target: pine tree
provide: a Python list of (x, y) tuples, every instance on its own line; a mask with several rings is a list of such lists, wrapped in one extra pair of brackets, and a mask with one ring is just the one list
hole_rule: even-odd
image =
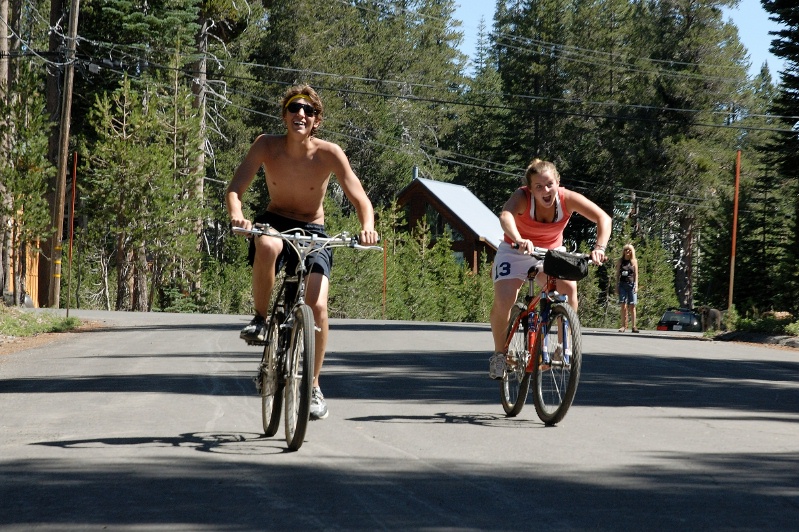
[(42, 78), (32, 63), (22, 63), (16, 70), (13, 83), (8, 86), (8, 93), (12, 98), (0, 98), (0, 114), (4, 119), (0, 124), (0, 137), (8, 143), (0, 153), (0, 190), (2, 194), (0, 205), (0, 220), (5, 221), (0, 234), (2, 240), (3, 284), (1, 293), (11, 285), (12, 280), (6, 277), (13, 268), (14, 304), (21, 304), (24, 293), (34, 287), (25, 287), (27, 253), (37, 253), (36, 242), (50, 234), (49, 206), (44, 197), (54, 170), (46, 158), (48, 139), (47, 135), (50, 125), (45, 112), (45, 99), (41, 90)]
[(764, 9), (771, 14), (771, 18), (779, 23), (784, 27), (775, 33), (776, 38), (772, 40), (770, 50), (773, 54), (785, 60), (785, 67), (781, 74), (781, 87), (772, 107), (772, 113), (781, 117), (780, 122), (783, 131), (768, 148), (774, 164), (774, 170), (778, 173), (777, 180), (782, 186), (783, 195), (792, 198), (793, 203), (791, 215), (786, 221), (786, 225), (790, 227), (789, 236), (783, 247), (784, 253), (780, 267), (782, 284), (781, 289), (780, 306), (795, 313), (799, 312), (799, 279), (796, 274), (796, 265), (799, 261), (799, 139), (796, 134), (796, 117), (799, 113), (799, 5), (790, 0), (761, 0)]

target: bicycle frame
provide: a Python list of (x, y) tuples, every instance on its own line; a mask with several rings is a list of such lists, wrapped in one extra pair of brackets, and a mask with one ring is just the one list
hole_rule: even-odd
[[(568, 302), (568, 297), (557, 292), (558, 276), (550, 274), (551, 269), (559, 273), (559, 262), (548, 270), (544, 263), (547, 256), (547, 250), (536, 248), (530, 254), (542, 261), (528, 271), (526, 278), (528, 289), (523, 301), (512, 306), (505, 344), (506, 368), (500, 386), (501, 401), (506, 414), (510, 417), (518, 415), (524, 406), (529, 389), (533, 387), (533, 400), (537, 415), (548, 427), (562, 421), (574, 399), (582, 365), (582, 348), (581, 329), (578, 316)], [(537, 276), (542, 272), (548, 274), (541, 290), (535, 285)]]
[[(534, 270), (528, 276), (528, 293), (525, 297), (525, 310), (527, 322), (528, 345), (530, 354), (534, 354), (539, 331), (545, 330), (550, 318), (550, 309), (552, 304), (558, 302), (567, 302), (567, 296), (559, 294), (556, 289), (556, 278), (547, 276), (547, 281), (545, 286), (539, 290), (536, 285), (535, 278), (538, 271)], [(546, 365), (550, 363), (548, 346), (544, 345), (542, 350), (544, 358), (541, 362)], [(528, 361), (527, 371), (532, 372), (535, 359), (532, 355)], [(506, 351), (509, 345), (505, 345)], [(568, 346), (564, 345), (564, 350)]]
[(277, 431), (280, 418), (281, 402), (285, 399), (285, 418), (286, 440), (290, 450), (298, 450), (303, 442), (308, 422), (315, 357), (315, 335), (316, 327), (312, 310), (305, 302), (307, 268), (306, 258), (328, 247), (349, 247), (359, 249), (383, 249), (377, 246), (363, 246), (357, 243), (357, 238), (344, 232), (332, 237), (324, 237), (296, 228), (280, 233), (267, 224), (257, 224), (251, 229), (233, 228), (234, 233), (258, 237), (265, 236), (282, 239), (297, 256), (298, 262), (294, 272), (287, 272), (275, 296), (267, 326), (267, 338), (256, 378), (256, 386), (262, 399), (262, 418), (265, 436), (273, 436)]
[(299, 292), (292, 298), (294, 301), (287, 311), (305, 303), (304, 299), (306, 287), (304, 281), (308, 273), (305, 263), (307, 257), (326, 248), (337, 247), (349, 247), (355, 249), (383, 250), (378, 246), (364, 246), (359, 244), (357, 236), (344, 232), (338, 234), (332, 237), (322, 237), (313, 233), (309, 234), (303, 229), (299, 228), (292, 229), (282, 232), (278, 232), (268, 224), (255, 224), (249, 230), (233, 226), (233, 232), (240, 235), (260, 237), (265, 236), (282, 239), (286, 244), (290, 246), (298, 258), (297, 268), (293, 275), (284, 279), (283, 283), (297, 283)]

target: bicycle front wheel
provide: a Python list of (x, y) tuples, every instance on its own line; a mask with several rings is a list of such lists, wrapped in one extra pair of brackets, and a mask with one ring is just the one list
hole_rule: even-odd
[(507, 370), (500, 384), (501, 400), (504, 411), (508, 417), (513, 417), (519, 414), (525, 403), (529, 389), (531, 374), (526, 371), (530, 355), (527, 316), (526, 309), (518, 305), (513, 305), (507, 333), (508, 342), (507, 363)]
[(288, 356), (289, 369), (287, 377), (285, 392), (285, 431), (286, 441), (290, 450), (295, 451), (299, 449), (303, 443), (309, 418), (310, 406), (313, 378), (315, 341), (314, 319), (310, 306), (302, 305), (295, 310), (290, 346)]
[[(539, 418), (548, 426), (555, 425), (564, 418), (574, 399), (579, 380), (581, 368), (581, 327), (576, 313), (569, 304), (557, 303), (551, 306), (549, 321), (546, 325), (546, 332), (536, 346), (536, 362), (533, 369), (534, 389), (534, 404)], [(548, 353), (549, 362), (545, 360), (544, 350)]]
[(283, 382), (281, 377), (282, 367), (278, 357), (280, 336), (279, 332), (283, 319), (282, 315), (274, 313), (269, 322), (266, 343), (260, 368), (260, 393), (262, 400), (262, 420), (265, 436), (269, 437), (274, 436), (277, 432), (279, 425), (283, 394)]

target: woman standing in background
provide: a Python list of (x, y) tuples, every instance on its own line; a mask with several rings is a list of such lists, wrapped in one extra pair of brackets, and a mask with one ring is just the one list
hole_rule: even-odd
[(636, 326), (636, 313), (638, 278), (638, 264), (633, 244), (627, 244), (623, 247), (622, 256), (618, 262), (616, 267), (619, 301), (621, 308), (621, 326), (618, 332), (625, 332), (628, 324), (628, 314), (631, 314), (631, 329), (634, 334), (639, 332)]

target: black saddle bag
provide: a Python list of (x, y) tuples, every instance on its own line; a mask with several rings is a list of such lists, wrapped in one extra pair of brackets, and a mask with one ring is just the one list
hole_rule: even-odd
[(543, 269), (544, 273), (550, 276), (566, 280), (578, 281), (586, 277), (588, 273), (589, 256), (581, 254), (576, 254), (555, 250), (550, 250), (545, 254)]

